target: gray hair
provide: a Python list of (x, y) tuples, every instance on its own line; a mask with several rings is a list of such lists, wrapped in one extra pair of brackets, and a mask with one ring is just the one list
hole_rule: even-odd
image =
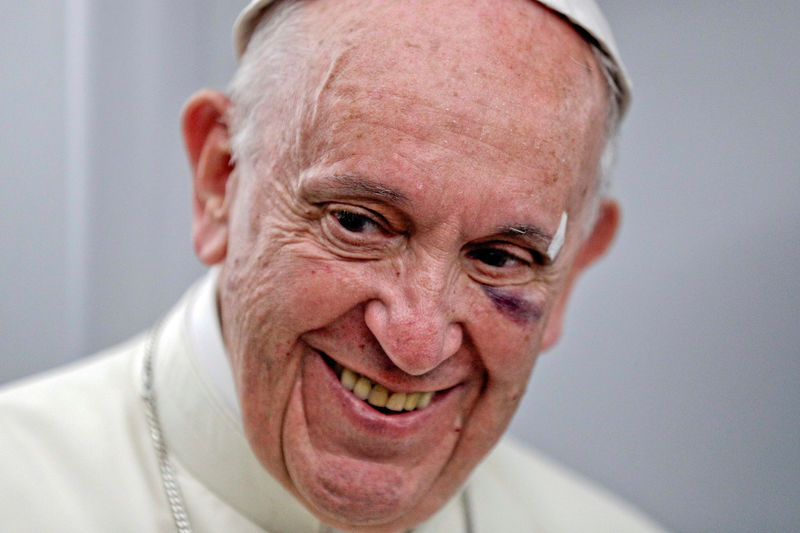
[[(306, 2), (302, 0), (277, 2), (267, 9), (269, 16), (262, 15), (260, 21), (253, 32), (250, 41), (228, 88), (228, 95), (233, 104), (229, 109), (227, 118), (231, 133), (232, 157), (237, 164), (255, 165), (261, 157), (261, 136), (264, 132), (263, 117), (268, 100), (277, 105), (275, 99), (281, 97), (281, 92), (272, 89), (287, 84), (287, 64), (292, 63), (300, 65), (305, 53), (304, 46), (305, 40), (296, 38), (303, 28), (297, 15)], [(296, 110), (302, 103), (302, 98), (293, 91), (284, 91), (289, 101), (280, 102), (289, 105), (291, 110)], [(286, 132), (290, 129), (287, 123)]]
[(618, 81), (621, 76), (619, 66), (594, 42), (590, 40), (589, 43), (606, 82), (607, 100), (606, 108), (607, 112), (606, 121), (605, 144), (599, 163), (597, 180), (598, 184), (598, 195), (603, 196), (610, 192), (612, 170), (616, 157), (618, 136), (622, 117), (621, 107), (622, 103), (622, 90)]
[[(279, 91), (269, 90), (287, 83), (286, 68), (288, 63), (300, 64), (305, 52), (304, 48), (306, 40), (297, 37), (304, 29), (297, 15), (307, 0), (284, 0), (267, 9), (268, 15), (262, 14), (228, 90), (229, 96), (233, 103), (228, 118), (232, 133), (232, 147), (234, 160), (238, 163), (255, 164), (261, 154), (262, 116), (266, 101), (277, 97)], [(612, 170), (615, 162), (619, 126), (621, 121), (621, 88), (618, 81), (621, 75), (617, 65), (584, 30), (576, 28), (590, 46), (606, 82), (607, 106), (605, 141), (595, 177), (595, 190), (590, 203), (586, 223), (590, 229), (595, 218), (600, 199), (610, 193)], [(286, 102), (291, 110), (300, 112), (303, 102), (299, 91), (285, 91), (290, 101)], [(291, 124), (286, 124), (285, 130), (289, 132)], [(303, 113), (293, 113), (294, 118)]]

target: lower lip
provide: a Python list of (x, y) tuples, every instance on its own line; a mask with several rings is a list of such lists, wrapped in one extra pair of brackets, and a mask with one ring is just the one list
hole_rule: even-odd
[(460, 385), (435, 394), (430, 404), (423, 409), (392, 414), (386, 414), (377, 410), (342, 386), (334, 371), (324, 361), (323, 356), (314, 349), (308, 348), (303, 361), (303, 384), (322, 390), (310, 391), (316, 392), (319, 400), (331, 408), (328, 412), (333, 416), (344, 417), (352, 428), (365, 433), (372, 437), (405, 438), (444, 423), (441, 417), (452, 410), (459, 395)]

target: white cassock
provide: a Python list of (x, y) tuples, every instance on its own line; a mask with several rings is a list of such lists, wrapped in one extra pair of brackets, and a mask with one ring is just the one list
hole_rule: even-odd
[[(175, 532), (142, 401), (142, 365), (148, 333), (72, 366), (6, 387), (0, 395), (0, 532)], [(227, 532), (313, 533), (329, 531), (264, 470), (252, 453), (243, 434), (233, 382), (222, 342), (215, 298), (216, 274), (214, 270), (190, 290), (165, 320), (153, 353), (155, 395), (168, 451), (194, 532)], [(414, 529), (415, 533), (607, 532), (612, 533), (659, 531), (654, 525), (621, 502), (537, 454), (506, 441), (498, 445), (469, 478), (466, 499), (460, 493), (428, 521)]]

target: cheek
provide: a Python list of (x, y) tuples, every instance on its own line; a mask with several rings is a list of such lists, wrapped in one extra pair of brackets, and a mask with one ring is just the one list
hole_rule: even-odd
[(485, 298), (481, 324), (475, 331), (475, 339), (490, 381), (496, 392), (504, 391), (502, 395), (511, 394), (518, 398), (525, 386), (538, 354), (547, 306), (546, 298), (524, 292), (518, 288), (502, 288), (482, 285), (481, 289)]
[(281, 337), (285, 343), (293, 344), (303, 333), (327, 326), (338, 317), (362, 303), (365, 298), (370, 278), (369, 273), (357, 268), (352, 264), (311, 257), (287, 246), (272, 258), (271, 262), (261, 270), (269, 270), (269, 275), (263, 275), (260, 281), (251, 291), (251, 300), (255, 299), (253, 317), (260, 323), (268, 326), (272, 336)]

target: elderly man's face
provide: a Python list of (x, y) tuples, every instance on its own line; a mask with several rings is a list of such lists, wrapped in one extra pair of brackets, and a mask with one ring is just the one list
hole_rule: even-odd
[[(367, 7), (319, 0), (303, 15), (319, 46), (308, 66), (306, 96), (300, 128), (287, 134), (284, 123), (267, 123), (261, 162), (250, 168), (242, 164), (227, 180), (221, 163), (209, 180), (197, 178), (195, 242), (201, 257), (209, 262), (224, 259), (219, 288), (224, 337), (231, 357), (249, 443), (265, 467), (321, 518), (343, 527), (387, 530), (411, 526), (441, 507), (504, 431), (524, 391), (538, 352), (557, 340), (567, 289), (578, 270), (605, 249), (616, 223), (613, 206), (604, 205), (597, 229), (584, 241), (585, 208), (603, 141), (605, 100), (602, 77), (588, 47), (566, 23), (532, 2), (370, 2)], [(545, 254), (565, 211), (569, 218), (565, 247), (553, 262)], [(188, 108), (190, 118), (214, 114), (208, 93)], [(205, 131), (200, 145), (225, 148), (216, 133)], [(196, 157), (198, 175), (203, 173), (203, 157)], [(295, 140), (281, 147), (279, 138)]]

